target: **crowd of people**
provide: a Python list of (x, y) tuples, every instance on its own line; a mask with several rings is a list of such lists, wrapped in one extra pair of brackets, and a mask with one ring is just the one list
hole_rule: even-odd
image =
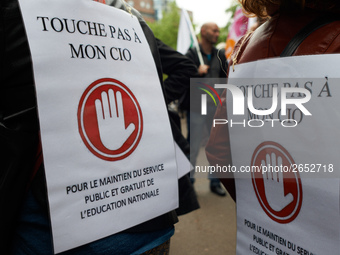
[[(279, 56), (295, 35), (312, 21), (321, 17), (339, 15), (340, 5), (336, 0), (281, 0), (273, 1), (239, 0), (246, 13), (255, 15), (265, 21), (260, 27), (251, 29), (237, 44), (230, 62), (226, 59), (224, 50), (219, 50), (215, 48), (219, 35), (219, 29), (216, 23), (208, 22), (201, 26), (199, 49), (191, 48), (183, 55), (156, 38), (140, 14), (123, 0), (115, 0), (110, 3), (111, 8), (121, 9), (137, 17), (142, 28), (150, 48), (166, 103), (179, 101), (179, 109), (186, 112), (188, 133), (183, 135), (178, 113), (169, 109), (169, 119), (174, 139), (194, 167), (196, 165), (198, 154), (206, 139), (210, 136), (205, 150), (210, 165), (232, 165), (228, 125), (222, 125), (212, 128), (213, 118), (226, 120), (226, 91), (221, 92), (222, 103), (216, 107), (212, 101), (207, 103), (207, 115), (201, 115), (200, 96), (195, 102), (190, 101), (190, 78), (227, 78), (230, 66)], [(3, 0), (0, 4), (1, 61), (3, 69), (0, 88), (0, 143), (2, 154), (0, 188), (0, 195), (3, 208), (0, 212), (0, 250), (6, 254), (53, 254), (53, 245), (43, 158), (31, 55), (18, 0)], [(174, 227), (179, 217), (200, 208), (195, 190), (195, 175), (187, 173), (178, 180), (179, 198), (179, 208), (123, 231), (74, 249), (67, 251), (61, 254), (169, 254), (171, 236), (174, 235)], [(292, 56), (336, 53), (340, 53), (340, 24), (337, 17), (320, 28), (315, 29), (293, 52)], [(219, 196), (229, 195), (236, 201), (235, 181), (232, 175), (222, 179), (209, 175), (210, 191)], [(203, 63), (199, 59), (198, 52), (202, 53)], [(163, 74), (168, 77), (163, 81)]]

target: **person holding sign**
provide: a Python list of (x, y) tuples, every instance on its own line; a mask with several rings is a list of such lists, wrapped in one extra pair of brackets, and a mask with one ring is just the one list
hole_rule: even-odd
[[(303, 0), (247, 1), (240, 1), (246, 12), (262, 17), (268, 16), (268, 20), (254, 31), (241, 38), (234, 51), (228, 75), (229, 83), (228, 92), (224, 92), (222, 98), (223, 104), (216, 110), (215, 119), (224, 119), (242, 121), (246, 125), (215, 125), (205, 151), (211, 165), (220, 167), (232, 166), (235, 170), (220, 176), (221, 180), (236, 203), (237, 209), (237, 254), (337, 254), (339, 249), (339, 227), (333, 223), (339, 218), (339, 179), (333, 175), (322, 179), (321, 173), (308, 172), (302, 166), (322, 161), (326, 165), (338, 165), (338, 156), (328, 152), (338, 150), (340, 140), (335, 140), (337, 124), (331, 123), (340, 121), (336, 112), (337, 106), (337, 96), (335, 91), (337, 87), (339, 74), (336, 65), (339, 59), (340, 50), (340, 23), (339, 18), (340, 6), (338, 1)], [(281, 121), (288, 118), (297, 125), (293, 127), (286, 127), (282, 125), (252, 126), (246, 124), (263, 121), (264, 125), (275, 119)], [(310, 109), (312, 115), (293, 103), (287, 108), (284, 101), (289, 97), (292, 103), (298, 98), (305, 100), (312, 99), (306, 107)], [(277, 94), (282, 94), (280, 108), (271, 107), (272, 114), (265, 111)], [(248, 110), (243, 103), (233, 105), (237, 100), (230, 93), (234, 88), (240, 99), (247, 98)], [(287, 116), (290, 110), (301, 110), (301, 118), (296, 116)], [(301, 95), (284, 95), (285, 91), (301, 91)], [(333, 88), (333, 104), (323, 103), (332, 98), (329, 88)], [(313, 81), (312, 89), (307, 90), (306, 81)], [(244, 85), (248, 87), (244, 92), (240, 88)], [(335, 81), (332, 86), (328, 79)], [(249, 171), (242, 172), (247, 166)], [(243, 109), (249, 113), (242, 114)], [(293, 169), (298, 164), (299, 169)]]
[[(340, 11), (340, 6), (338, 1), (332, 0), (323, 1), (323, 0), (290, 1), (286, 0), (274, 1), (246, 1), (240, 0), (240, 2), (247, 13), (256, 15), (261, 18), (268, 18), (270, 19), (254, 31), (247, 34), (241, 38), (235, 48), (230, 65), (236, 69), (238, 64), (280, 56), (293, 37), (308, 26), (313, 28), (306, 38), (302, 38), (302, 43), (291, 53), (293, 56), (338, 53), (340, 53), (340, 22), (337, 17)], [(206, 148), (206, 154), (211, 165), (227, 166), (232, 164), (228, 130), (228, 125), (217, 125), (211, 132), (211, 136)], [(232, 172), (221, 180), (234, 200), (236, 199), (235, 185)], [(224, 91), (222, 98), (223, 104), (218, 107), (215, 115), (215, 119), (226, 119), (226, 92)], [(321, 24), (314, 27), (313, 24)], [(234, 69), (230, 68), (230, 72)]]
[[(203, 24), (200, 31), (201, 35), (201, 41), (197, 47), (190, 48), (185, 55), (194, 62), (197, 68), (198, 76), (195, 77), (206, 78), (226, 78), (227, 61), (225, 57), (224, 49), (218, 50), (215, 46), (218, 40), (220, 32), (219, 28), (215, 22), (208, 22)], [(207, 115), (201, 115), (201, 95), (198, 88), (192, 88), (189, 96), (189, 93), (185, 94), (181, 99), (180, 108), (187, 111), (188, 142), (190, 140), (190, 160), (192, 165), (195, 166), (201, 145), (204, 138), (205, 128), (209, 135), (212, 123), (212, 114), (216, 108), (213, 101), (209, 98), (207, 105)], [(210, 191), (219, 196), (225, 196), (226, 192), (221, 185), (219, 179), (214, 176), (214, 174), (209, 174), (210, 186)], [(191, 174), (192, 181), (194, 182), (194, 170)], [(217, 93), (222, 93), (218, 89)]]
[[(53, 254), (51, 223), (47, 213), (52, 209), (48, 207), (46, 189), (45, 167), (42, 156), (39, 121), (37, 110), (37, 98), (35, 92), (35, 83), (33, 78), (31, 53), (28, 44), (28, 39), (24, 29), (23, 16), (20, 12), (18, 0), (7, 0), (1, 2), (0, 7), (1, 55), (4, 68), (4, 74), (1, 78), (0, 127), (0, 146), (4, 153), (3, 164), (1, 171), (1, 200), (7, 209), (1, 211), (1, 220), (0, 249), (5, 254)], [(175, 231), (173, 225), (178, 221), (174, 210), (119, 233), (108, 236), (97, 241), (86, 243), (82, 246), (68, 251), (63, 254), (141, 254), (151, 251), (155, 254), (168, 254), (169, 240)], [(140, 24), (147, 39), (147, 44), (152, 52), (160, 84), (162, 84), (162, 79), (161, 65), (156, 41), (151, 31), (143, 20), (139, 19)], [(101, 125), (99, 128), (107, 124), (100, 122), (100, 113), (107, 114), (105, 96), (110, 98), (110, 102), (117, 102), (117, 106), (122, 106), (120, 95), (125, 98), (127, 94), (116, 93), (117, 99), (113, 98), (109, 88), (106, 94), (102, 93), (97, 99), (96, 114)], [(93, 212), (99, 214), (98, 208), (104, 211), (119, 209), (123, 200), (102, 206), (79, 212), (80, 217), (87, 217), (92, 221)], [(73, 185), (66, 186), (66, 195), (70, 196), (74, 193), (96, 187), (98, 179)], [(128, 193), (147, 185), (154, 185), (154, 178), (150, 178), (146, 181), (120, 187), (119, 192)], [(113, 189), (108, 193), (96, 193), (84, 198), (86, 204), (97, 199), (104, 200), (117, 195), (117, 189)], [(105, 35), (102, 24), (88, 21), (89, 29), (86, 33), (99, 32), (104, 39)], [(118, 146), (115, 140), (111, 144), (110, 138), (104, 137), (104, 130), (99, 130), (100, 139), (110, 142), (107, 146), (114, 150)], [(110, 176), (114, 179), (119, 181), (130, 178), (131, 172)], [(130, 197), (131, 205), (136, 200), (145, 197), (145, 193)], [(132, 125), (127, 131), (126, 139), (130, 137), (137, 125)], [(124, 1), (116, 1), (119, 8), (128, 11)], [(48, 16), (39, 20), (40, 24), (47, 25)], [(109, 183), (110, 177), (101, 181), (103, 187)], [(164, 171), (163, 164), (158, 164), (157, 171)], [(79, 235), (90, 233), (91, 229), (80, 231)], [(93, 3), (89, 1), (78, 1), (84, 5)], [(158, 196), (157, 190), (148, 194)], [(145, 170), (144, 174), (151, 174), (152, 170)], [(71, 53), (76, 54), (75, 49), (71, 47)], [(47, 4), (58, 4), (56, 0)], [(82, 20), (78, 22), (84, 25), (86, 21)], [(126, 220), (123, 215), (118, 220)], [(54, 21), (58, 22), (63, 20), (55, 18)], [(64, 158), (58, 160), (64, 163)], [(82, 49), (80, 45), (78, 54)], [(116, 55), (111, 55), (113, 60)], [(54, 29), (56, 23), (52, 23)]]

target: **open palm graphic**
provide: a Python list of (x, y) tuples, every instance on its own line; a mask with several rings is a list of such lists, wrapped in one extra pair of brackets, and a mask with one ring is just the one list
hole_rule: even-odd
[(95, 99), (95, 105), (99, 132), (101, 141), (105, 147), (111, 150), (116, 150), (122, 147), (125, 142), (135, 130), (135, 125), (131, 122), (126, 129), (125, 123), (123, 103), (122, 96), (118, 90), (116, 93), (116, 98), (113, 90), (109, 88), (108, 93), (104, 90), (101, 94), (101, 99)]
[(285, 195), (285, 191), (283, 179), (283, 173), (280, 171), (274, 172), (275, 166), (282, 166), (282, 159), (279, 155), (278, 158), (275, 153), (271, 153), (266, 155), (266, 160), (262, 160), (261, 164), (268, 167), (268, 171), (263, 173), (263, 178), (265, 190), (266, 197), (269, 205), (275, 211), (280, 211), (293, 201), (293, 194), (289, 193)]

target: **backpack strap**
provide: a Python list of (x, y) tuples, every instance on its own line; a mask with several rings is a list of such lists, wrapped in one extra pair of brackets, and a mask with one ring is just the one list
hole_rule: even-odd
[(312, 33), (323, 26), (338, 20), (340, 20), (340, 19), (339, 15), (327, 14), (325, 15), (317, 18), (308, 24), (297, 33), (291, 40), (285, 48), (279, 57), (283, 57), (292, 56), (300, 44)]

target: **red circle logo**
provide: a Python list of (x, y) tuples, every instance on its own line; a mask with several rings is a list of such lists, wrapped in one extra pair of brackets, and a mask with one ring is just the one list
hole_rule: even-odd
[(300, 176), (298, 171), (293, 171), (295, 162), (292, 157), (284, 147), (277, 143), (268, 141), (260, 144), (255, 150), (252, 157), (251, 164), (252, 166), (256, 166), (263, 171), (256, 172), (252, 172), (252, 183), (258, 200), (265, 213), (273, 220), (279, 223), (288, 223), (292, 221), (296, 218), (300, 211), (302, 203), (302, 186)]
[(126, 158), (135, 150), (139, 143), (143, 132), (143, 121), (142, 112), (138, 102), (134, 95), (126, 85), (117, 80), (109, 78), (104, 78), (96, 81), (87, 87), (82, 96), (79, 103), (77, 116), (78, 120), (78, 127), (80, 135), (85, 145), (94, 155), (104, 160), (113, 161), (120, 160)]

